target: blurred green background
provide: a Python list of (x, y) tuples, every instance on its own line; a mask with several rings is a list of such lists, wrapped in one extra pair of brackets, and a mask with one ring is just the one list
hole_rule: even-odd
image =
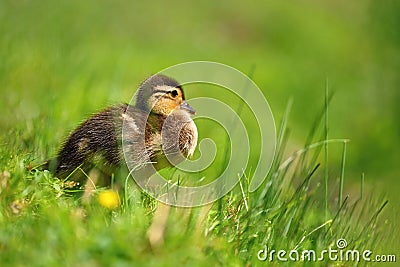
[[(400, 61), (400, 2), (392, 0), (382, 1), (373, 0), (357, 1), (330, 0), (270, 1), (247, 2), (243, 1), (79, 1), (56, 1), (0, 0), (0, 129), (5, 135), (21, 124), (26, 140), (20, 140), (22, 144), (37, 134), (43, 135), (43, 141), (34, 145), (35, 158), (42, 159), (54, 155), (68, 132), (89, 114), (111, 103), (130, 100), (138, 85), (144, 78), (174, 64), (197, 60), (210, 60), (230, 65), (246, 73), (255, 65), (253, 78), (269, 101), (278, 123), (291, 96), (294, 102), (289, 123), (291, 130), (290, 146), (292, 150), (301, 148), (314, 119), (323, 105), (325, 85), (328, 79), (330, 91), (336, 92), (330, 107), (330, 138), (350, 138), (346, 168), (345, 193), (352, 195), (353, 184), (358, 183), (361, 172), (365, 173), (366, 185), (380, 193), (386, 193), (391, 201), (391, 208), (397, 204), (400, 187), (399, 149), (400, 141), (399, 107)], [(340, 150), (332, 146), (332, 162), (340, 158)], [(36, 131), (38, 123), (45, 123), (46, 131)], [(188, 90), (187, 99), (192, 96)]]

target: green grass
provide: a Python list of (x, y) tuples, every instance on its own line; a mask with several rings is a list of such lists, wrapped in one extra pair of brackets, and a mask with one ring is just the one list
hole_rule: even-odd
[[(395, 230), (398, 219), (399, 163), (399, 104), (399, 33), (398, 3), (394, 1), (379, 2), (368, 0), (343, 4), (335, 0), (322, 2), (306, 0), (295, 3), (262, 1), (253, 4), (237, 1), (179, 3), (113, 1), (0, 1), (0, 266), (28, 266), (171, 265), (226, 265), (231, 266), (268, 265), (257, 260), (257, 252), (265, 246), (275, 249), (325, 249), (339, 238), (345, 238), (351, 248), (368, 249), (384, 254), (396, 253), (399, 249), (399, 237)], [(210, 207), (190, 209), (171, 209), (166, 224), (163, 244), (150, 245), (147, 233), (158, 213), (168, 212), (153, 200), (145, 196), (129, 181), (118, 209), (111, 211), (98, 204), (97, 197), (105, 188), (99, 188), (91, 203), (84, 205), (75, 191), (48, 173), (32, 169), (36, 164), (54, 156), (68, 133), (90, 114), (110, 104), (129, 101), (141, 80), (166, 67), (191, 60), (211, 60), (230, 65), (244, 72), (255, 66), (253, 78), (267, 98), (279, 124), (278, 153), (271, 172), (262, 186), (255, 193), (248, 193), (247, 188), (256, 160), (253, 154), (244, 177), (232, 173), (232, 179), (241, 179), (235, 189)], [(209, 176), (218, 173), (223, 165), (226, 145), (224, 132), (213, 124), (198, 120), (201, 137), (214, 137), (219, 147), (217, 158), (208, 172)], [(193, 87), (185, 92), (188, 99), (206, 94), (223, 100), (250, 119), (248, 110), (232, 97), (209, 88), (203, 90)], [(324, 82), (329, 78), (329, 92), (335, 91), (335, 98), (325, 97), (325, 103), (329, 103), (329, 136), (324, 124), (327, 104), (319, 106), (324, 103)], [(324, 143), (327, 138), (350, 138), (348, 145), (343, 141)], [(285, 111), (287, 99), (294, 100)], [(250, 131), (255, 124), (248, 123)]]
[[(31, 266), (170, 266), (183, 265), (200, 266), (211, 265), (238, 266), (263, 264), (257, 258), (257, 252), (267, 246), (272, 249), (297, 250), (310, 249), (320, 251), (334, 245), (337, 239), (345, 238), (352, 249), (379, 251), (379, 246), (385, 237), (381, 235), (383, 225), (378, 216), (386, 203), (373, 194), (363, 194), (362, 184), (357, 198), (351, 199), (347, 196), (341, 204), (333, 195), (335, 183), (329, 184), (328, 209), (324, 211), (325, 202), (324, 175), (318, 160), (319, 148), (327, 143), (323, 141), (316, 145), (312, 145), (294, 154), (289, 159), (285, 158), (285, 147), (288, 141), (287, 114), (281, 123), (278, 139), (278, 151), (272, 170), (261, 188), (254, 193), (247, 192), (250, 176), (240, 177), (240, 182), (233, 191), (210, 206), (188, 209), (173, 208), (169, 209), (143, 194), (130, 182), (124, 191), (125, 197), (120, 207), (112, 211), (99, 204), (97, 197), (104, 189), (98, 188), (90, 203), (83, 203), (76, 191), (71, 191), (67, 182), (60, 181), (49, 173), (32, 168), (35, 158), (29, 145), (45, 143), (40, 132), (48, 130), (42, 124), (33, 130), (34, 136), (24, 136), (24, 132), (17, 128), (8, 133), (14, 137), (2, 147), (2, 163), (5, 168), (1, 176), (0, 211), (0, 243), (1, 263), (5, 266), (19, 266), (27, 263)], [(152, 223), (160, 211), (168, 221), (157, 228), (151, 228)], [(150, 243), (148, 236), (153, 231), (160, 231), (163, 235), (163, 242)], [(328, 262), (320, 262), (321, 267)], [(26, 139), (30, 142), (17, 142)], [(329, 143), (332, 147), (338, 143)], [(3, 145), (6, 140), (3, 135)]]

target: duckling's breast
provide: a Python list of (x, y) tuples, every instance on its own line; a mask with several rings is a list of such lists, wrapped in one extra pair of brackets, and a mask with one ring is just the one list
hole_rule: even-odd
[(198, 135), (197, 128), (194, 122), (190, 116), (186, 111), (176, 110), (168, 116), (164, 122), (162, 129), (162, 146), (164, 153), (167, 157), (173, 157), (174, 163), (178, 163), (184, 160), (184, 159), (192, 156), (195, 150), (197, 143)]
[(196, 125), (188, 113), (181, 110), (177, 110), (173, 112), (167, 117), (157, 116), (153, 114), (147, 115), (134, 108), (124, 115), (124, 132), (123, 141), (125, 158), (129, 163), (130, 166), (137, 166), (151, 162), (157, 170), (167, 167), (173, 167), (187, 158), (192, 156), (197, 145), (198, 134)]

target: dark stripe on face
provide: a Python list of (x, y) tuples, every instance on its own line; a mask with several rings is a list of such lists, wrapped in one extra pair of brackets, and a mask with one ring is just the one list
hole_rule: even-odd
[(170, 93), (174, 90), (178, 90), (176, 89), (180, 90), (182, 97), (183, 100), (185, 100), (185, 99), (182, 87), (180, 86), (176, 86), (178, 87), (171, 87), (171, 89), (169, 90), (165, 90), (157, 89), (153, 90), (153, 94), (159, 93), (163, 93), (165, 94)]

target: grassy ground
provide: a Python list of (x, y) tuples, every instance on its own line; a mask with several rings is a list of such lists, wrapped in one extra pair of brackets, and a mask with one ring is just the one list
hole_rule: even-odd
[[(396, 30), (399, 25), (396, 2), (391, 0), (384, 5), (374, 1), (361, 1), (354, 3), (303, 1), (298, 5), (269, 3), (246, 4), (239, 2), (185, 4), (174, 1), (167, 6), (161, 2), (139, 3), (96, 1), (54, 3), (50, 1), (0, 1), (0, 158), (0, 266), (28, 266), (171, 265), (265, 265), (257, 259), (257, 252), (265, 246), (276, 249), (326, 249), (339, 238), (345, 238), (351, 248), (370, 249), (377, 253), (395, 253), (399, 247), (394, 230), (399, 211), (395, 208), (399, 193), (398, 170), (399, 153), (394, 149), (399, 146), (398, 105), (399, 34)], [(38, 162), (54, 156), (64, 138), (87, 115), (112, 103), (129, 100), (142, 79), (168, 66), (191, 60), (206, 60), (219, 61), (247, 72), (255, 65), (254, 79), (270, 102), (278, 123), (287, 122), (291, 132), (280, 131), (282, 138), (280, 153), (266, 182), (257, 192), (248, 195), (246, 188), (248, 177), (242, 177), (241, 184), (231, 193), (209, 207), (183, 210), (163, 207), (141, 194), (133, 185), (126, 189), (129, 198), (114, 210), (104, 207), (97, 199), (105, 189), (99, 188), (91, 204), (83, 204), (68, 186), (45, 172), (30, 169)], [(325, 81), (328, 77), (331, 90), (336, 92), (330, 107), (330, 137), (350, 138), (347, 153), (342, 207), (338, 203), (339, 181), (342, 171), (342, 143), (330, 144), (328, 209), (326, 214), (324, 184), (325, 168), (323, 150), (314, 149), (282, 170), (278, 167), (295, 151), (310, 143), (307, 133), (314, 133), (313, 142), (321, 140), (324, 119), (316, 130), (311, 124), (323, 105)], [(291, 95), (295, 101), (288, 120), (283, 113)], [(160, 232), (164, 241), (150, 242)], [(189, 99), (197, 94), (189, 90), (185, 93)], [(365, 179), (363, 191), (360, 176), (364, 171)], [(391, 200), (377, 217), (386, 199)], [(156, 218), (169, 218), (166, 222)]]
[[(242, 177), (239, 185), (229, 194), (213, 204), (200, 208), (187, 209), (169, 208), (144, 195), (131, 183), (125, 190), (126, 198), (121, 202), (113, 203), (113, 196), (108, 189), (98, 188), (92, 200), (85, 204), (79, 196), (81, 189), (71, 189), (68, 181), (63, 182), (53, 177), (46, 171), (38, 171), (31, 168), (33, 158), (29, 148), (18, 141), (25, 139), (22, 131), (15, 131), (13, 140), (7, 144), (15, 150), (2, 151), (5, 170), (1, 175), (1, 230), (0, 241), (1, 261), (4, 266), (125, 266), (138, 265), (142, 266), (211, 265), (237, 266), (263, 264), (257, 258), (257, 252), (267, 246), (271, 249), (297, 250), (314, 249), (318, 253), (330, 246), (335, 247), (337, 238), (345, 238), (351, 249), (368, 250), (383, 254), (380, 244), (388, 241), (388, 228), (393, 230), (393, 225), (385, 225), (377, 218), (386, 203), (373, 194), (363, 192), (362, 184), (357, 198), (344, 197), (341, 206), (330, 192), (328, 214), (324, 211), (323, 168), (315, 161), (318, 150), (307, 150), (293, 161), (288, 161), (283, 158), (287, 137), (282, 131), (279, 137), (279, 153), (266, 183), (257, 192), (249, 194), (247, 190), (248, 176)], [(41, 134), (32, 137), (30, 143), (44, 142)], [(34, 132), (48, 131), (42, 123)], [(328, 260), (314, 264), (326, 265)]]

